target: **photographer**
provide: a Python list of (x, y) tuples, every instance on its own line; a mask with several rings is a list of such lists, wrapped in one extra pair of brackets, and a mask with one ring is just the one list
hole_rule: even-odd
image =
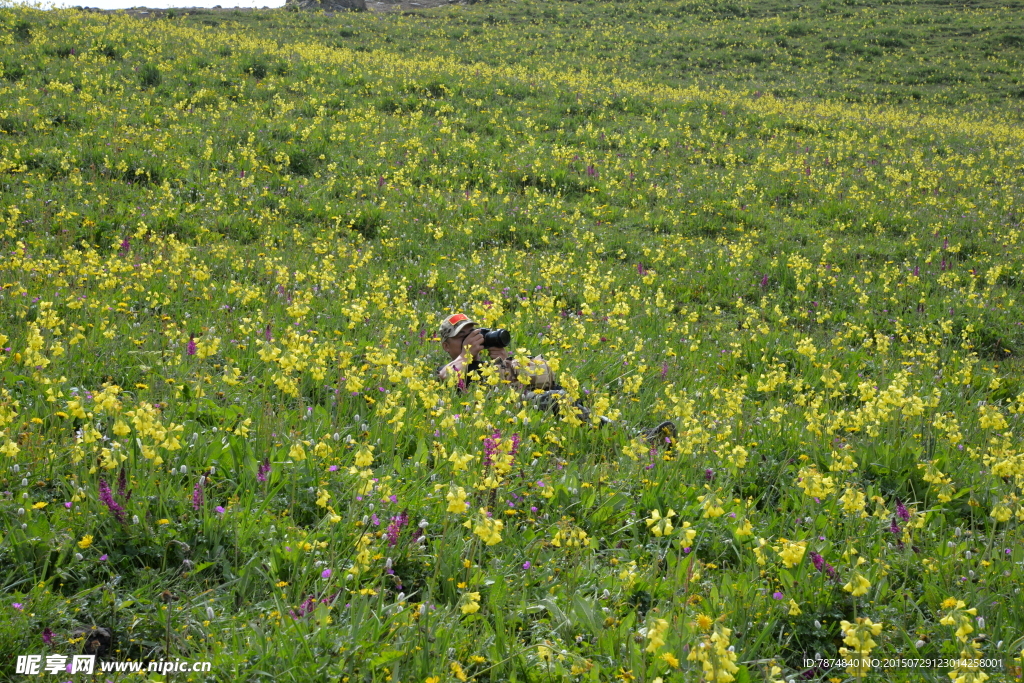
[[(511, 356), (506, 347), (512, 342), (509, 333), (502, 329), (491, 330), (477, 327), (476, 323), (463, 313), (456, 313), (443, 318), (438, 331), (442, 348), (452, 360), (440, 368), (436, 376), (443, 382), (452, 377), (459, 377), (459, 391), (465, 391), (475, 378), (474, 373), (483, 367), (484, 359), (488, 358), (498, 368), (501, 378), (516, 385), (522, 392), (523, 399), (538, 409), (559, 415), (559, 403), (568, 401), (567, 392), (556, 383), (553, 372), (544, 360), (538, 356), (520, 361)], [(675, 425), (669, 420), (652, 429), (643, 431), (641, 435), (652, 444), (663, 439), (672, 440), (676, 435)], [(590, 423), (590, 410), (578, 400), (570, 405), (579, 421)], [(600, 415), (597, 427), (611, 423), (611, 419)]]
[[(506, 347), (510, 340), (507, 330), (494, 330), (490, 337), (491, 344), (487, 344), (482, 330), (476, 327), (476, 323), (463, 314), (459, 313), (445, 317), (442, 321), (439, 332), (442, 348), (451, 357), (452, 361), (439, 369), (438, 376), (443, 381), (453, 374), (465, 375), (481, 367), (481, 359), (483, 351), (504, 370), (511, 360)], [(500, 346), (493, 345), (503, 342)]]

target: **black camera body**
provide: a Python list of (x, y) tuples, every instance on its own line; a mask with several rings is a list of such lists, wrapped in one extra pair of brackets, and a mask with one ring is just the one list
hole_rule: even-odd
[(511, 337), (509, 332), (504, 329), (477, 328), (483, 334), (483, 348), (505, 348), (511, 344)]

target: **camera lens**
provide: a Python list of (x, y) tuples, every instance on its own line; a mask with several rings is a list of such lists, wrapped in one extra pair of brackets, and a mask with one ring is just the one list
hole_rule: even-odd
[(510, 333), (504, 329), (496, 329), (492, 330), (487, 328), (481, 328), (480, 331), (483, 336), (483, 344), (484, 348), (504, 348), (510, 345), (511, 341)]

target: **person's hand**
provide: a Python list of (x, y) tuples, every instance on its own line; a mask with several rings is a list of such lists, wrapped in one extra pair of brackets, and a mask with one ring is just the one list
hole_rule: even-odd
[(463, 341), (462, 353), (461, 354), (464, 358), (467, 354), (471, 354), (476, 359), (484, 349), (483, 342), (483, 334), (478, 330), (473, 330)]

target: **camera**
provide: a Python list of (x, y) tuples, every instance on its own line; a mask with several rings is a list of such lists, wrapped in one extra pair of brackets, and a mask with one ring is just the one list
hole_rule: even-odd
[(510, 345), (511, 341), (510, 333), (504, 329), (499, 329), (479, 328), (478, 330), (483, 336), (483, 348), (504, 348)]

